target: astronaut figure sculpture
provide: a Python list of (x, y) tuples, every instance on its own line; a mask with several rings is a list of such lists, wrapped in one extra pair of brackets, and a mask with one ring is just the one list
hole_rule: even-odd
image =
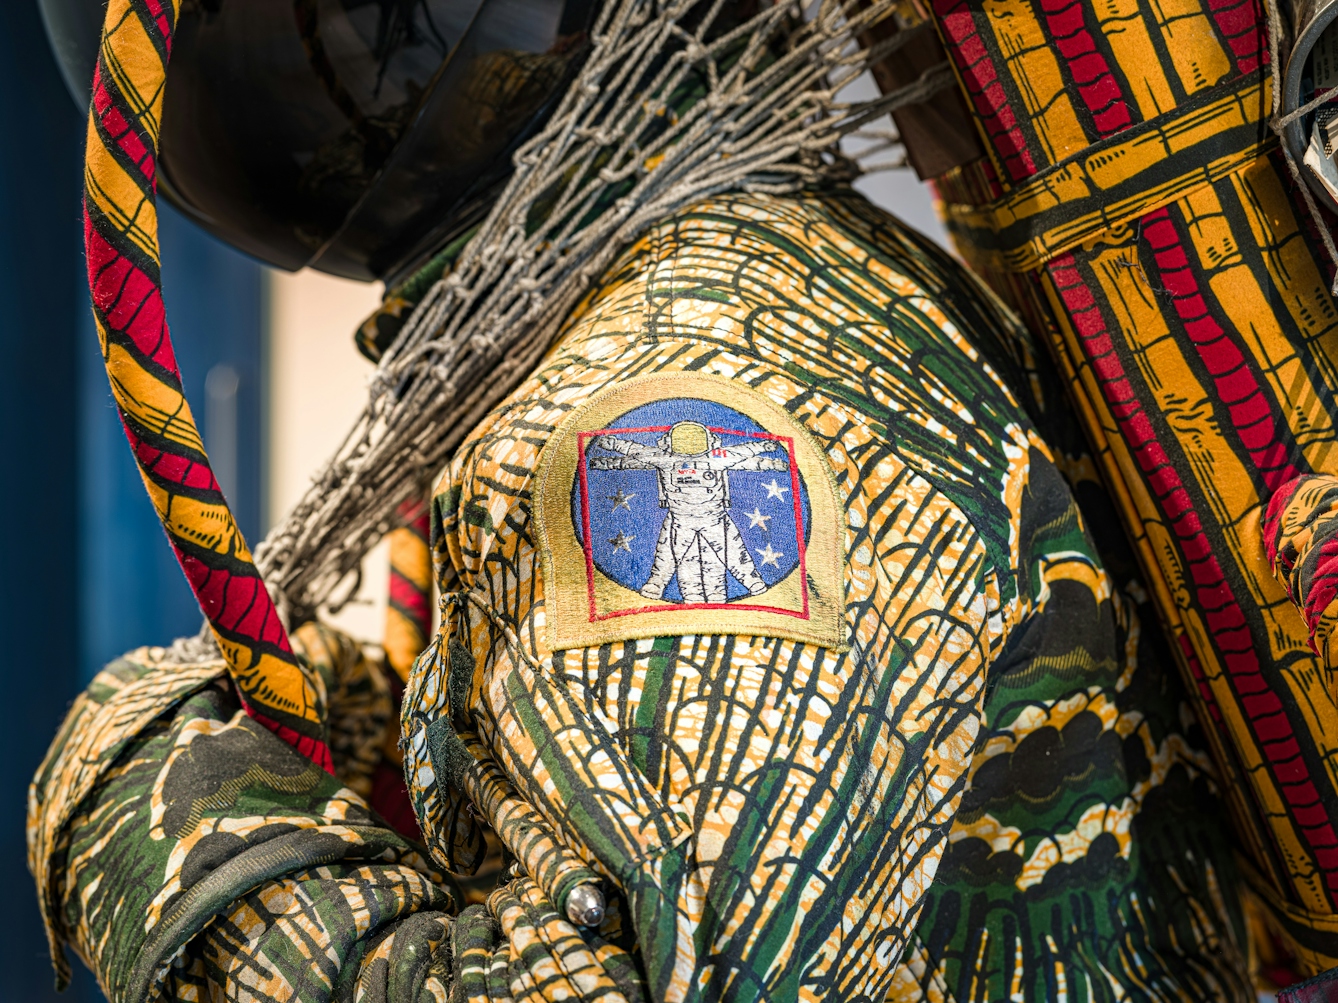
[[(1161, 140), (1073, 162), (1070, 133), (1096, 121), (1118, 145), (1123, 103), (1084, 119), (1050, 112), (1116, 85), (1065, 86), (1037, 18), (1084, 74), (1107, 64), (1083, 46), (1140, 44), (1214, 30), (1205, 14), (1153, 25), (1155, 5), (1136, 5), (1088, 32), (1089, 8), (850, 0), (795, 6), (736, 0), (468, 0), (180, 3), (110, 0), (92, 90), (84, 214), (90, 290), (113, 395), (154, 503), (209, 622), (209, 636), (118, 658), (77, 699), (30, 789), (29, 855), (59, 972), (68, 946), (94, 971), (111, 1003), (240, 999), (271, 1003), (729, 1003), (1254, 1001), (1249, 904), (1299, 860), (1259, 836), (1238, 853), (1229, 834), (1298, 828), (1321, 862), (1335, 861), (1334, 799), (1308, 780), (1306, 718), (1289, 722), (1241, 657), (1195, 676), (1197, 633), (1155, 613), (1191, 595), (1182, 577), (1147, 587), (1094, 470), (1118, 477), (1144, 463), (1168, 510), (1136, 540), (1141, 555), (1178, 534), (1203, 602), (1218, 596), (1214, 546), (1186, 497), (1162, 445), (1115, 464), (1118, 435), (1157, 435), (1127, 395), (1163, 349), (1165, 327), (1127, 314), (1138, 357), (1116, 360), (1084, 281), (1150, 316), (1193, 285), (1166, 214), (1098, 237), (1110, 213), (1148, 204), (1096, 190), (1123, 183), (1136, 157), (1229, 194), (1223, 151), (1157, 152), (1204, 139), (1210, 114), (1258, 140), (1258, 59), (1231, 100), (1188, 100)], [(214, 479), (183, 394), (162, 311), (154, 206), (161, 190), (226, 239), (277, 264), (387, 281), (386, 299), (356, 337), (377, 367), (362, 418), (307, 496), (252, 556)], [(987, 31), (1039, 128), (1069, 130), (1017, 157), (1019, 111), (984, 120), (938, 169), (975, 265), (1026, 268), (1057, 241), (1100, 269), (1086, 279), (1057, 257), (1047, 273), (1077, 320), (1032, 331), (965, 266), (854, 191), (840, 137), (893, 107), (906, 138), (953, 140), (944, 104), (958, 79), (991, 108), (1005, 71), (981, 61)], [(369, 548), (428, 496), (418, 530), (419, 642), (389, 659), (321, 623)], [(1282, 493), (1264, 528), (1289, 592), (1267, 586), (1269, 622), (1296, 625), (1295, 600), (1325, 628), (1338, 488), (1322, 478)], [(1314, 971), (1336, 955), (1312, 866), (1276, 904)], [(1093, 357), (1062, 372), (1105, 381), (1111, 410), (1072, 414), (1043, 340), (1076, 330)], [(1191, 191), (1193, 245), (1223, 269), (1249, 244)], [(1260, 389), (1226, 352), (1222, 392), (1256, 394), (1230, 412), (1274, 462)], [(1230, 524), (1254, 577), (1269, 576), (1254, 508)], [(835, 96), (868, 66), (882, 74), (885, 98), (852, 106)], [(1206, 619), (1237, 647), (1291, 635), (1246, 629), (1217, 605)], [(1249, 717), (1272, 758), (1232, 759), (1231, 729)], [(1241, 6), (1220, 15), (1238, 55), (1256, 42)], [(997, 186), (1035, 168), (1044, 149), (1054, 170), (996, 204)], [(1138, 85), (1152, 115), (1172, 106), (1167, 74)], [(1174, 411), (1190, 378), (1175, 369), (1157, 385)], [(1238, 268), (1213, 288), (1252, 311)], [(1282, 218), (1267, 185), (1243, 219)], [(1132, 266), (1121, 242), (1171, 248)], [(1175, 306), (1202, 333), (1198, 291)], [(1306, 391), (1308, 431), (1332, 398)], [(1291, 678), (1320, 707), (1321, 674)], [(992, 250), (1024, 236), (1038, 243), (1011, 259)], [(1250, 800), (1273, 769), (1286, 791)], [(1267, 267), (1304, 275), (1280, 249)], [(933, 63), (941, 35), (959, 64)], [(1227, 57), (1193, 63), (1190, 85)]]

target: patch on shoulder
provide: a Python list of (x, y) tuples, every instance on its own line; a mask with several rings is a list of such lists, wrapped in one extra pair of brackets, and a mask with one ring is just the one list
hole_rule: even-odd
[(817, 443), (781, 406), (738, 382), (700, 373), (661, 373), (627, 380), (601, 391), (566, 418), (545, 446), (538, 465), (534, 509), (542, 561), (549, 646), (554, 651), (655, 636), (722, 634), (780, 637), (845, 651), (843, 517), (830, 467)]

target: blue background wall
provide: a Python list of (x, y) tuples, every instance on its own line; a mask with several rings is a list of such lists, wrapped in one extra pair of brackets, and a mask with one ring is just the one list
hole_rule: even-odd
[[(163, 642), (199, 628), (200, 617), (146, 497), (113, 410), (88, 309), (79, 214), (85, 120), (60, 80), (34, 0), (0, 2), (0, 364), (0, 555), (0, 854), (0, 1003), (101, 1000), (97, 987), (77, 962), (75, 987), (62, 997), (55, 994), (32, 882), (26, 871), (23, 823), (27, 784), (69, 702), (102, 663), (132, 646)], [(256, 542), (261, 531), (265, 269), (213, 241), (173, 212), (162, 212), (162, 236), (167, 312), (193, 410), (205, 418), (205, 374), (222, 362), (239, 375), (236, 409), (237, 472), (231, 500), (247, 537)], [(219, 432), (204, 425), (206, 443)]]
[(0, 886), (11, 891), (0, 914), (0, 1000), (52, 999), (50, 970), (30, 877), (26, 873), (23, 820), (26, 785), (65, 706), (77, 687), (76, 578), (76, 334), (87, 294), (81, 294), (78, 217), (80, 122), (44, 47), (41, 22), (34, 4), (0, 3), (0, 159), (0, 436), (0, 523), (5, 538), (0, 575), (0, 683), (4, 716), (0, 725)]

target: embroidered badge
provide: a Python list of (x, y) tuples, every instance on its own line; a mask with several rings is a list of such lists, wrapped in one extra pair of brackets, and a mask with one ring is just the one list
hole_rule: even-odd
[(842, 521), (830, 470), (819, 448), (787, 412), (764, 396), (731, 380), (700, 374), (671, 373), (639, 377), (604, 390), (564, 420), (540, 457), (535, 512), (542, 556), (549, 643), (553, 651), (611, 641), (676, 634), (735, 634), (783, 637), (833, 648), (844, 648)]

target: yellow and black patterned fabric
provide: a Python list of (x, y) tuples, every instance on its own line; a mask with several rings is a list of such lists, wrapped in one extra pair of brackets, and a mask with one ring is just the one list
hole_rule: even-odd
[(284, 625), (213, 473), (184, 391), (163, 305), (157, 227), (157, 156), (167, 68), (179, 7), (177, 0), (109, 0), (93, 79), (85, 162), (84, 234), (90, 296), (104, 364), (121, 421), (151, 501), (249, 712), (304, 755), (331, 769), (331, 752), (324, 740), (325, 714), (315, 682), (292, 650)]
[[(1338, 472), (1338, 310), (1329, 289), (1332, 267), (1266, 122), (1272, 112), (1264, 10), (1255, 0), (1189, 0), (1177, 4), (1087, 3), (1077, 0), (934, 1), (931, 16), (954, 65), (988, 156), (936, 179), (948, 227), (966, 261), (1017, 309), (1066, 375), (1079, 418), (1128, 531), (1210, 741), (1254, 887), (1269, 902), (1302, 968), (1317, 971), (1338, 964), (1338, 712), (1323, 613), (1332, 596), (1332, 556), (1295, 566), (1318, 582), (1314, 590), (1274, 580), (1260, 527), (1271, 501), (1321, 499), (1323, 491), (1297, 491), (1297, 479)], [(1287, 591), (1310, 604), (1299, 617)]]
[[(110, 668), (73, 712), (33, 787), (33, 859), (56, 943), (70, 942), (96, 970), (113, 1003), (222, 997), (273, 1001), (732, 1000), (1251, 999), (1246, 931), (1211, 765), (1157, 633), (1140, 622), (1137, 582), (1106, 571), (1072, 494), (1034, 422), (1065, 423), (1023, 329), (955, 263), (847, 189), (795, 197), (727, 196), (696, 203), (649, 229), (579, 306), (544, 363), (463, 445), (432, 499), (432, 538), (443, 625), (410, 674), (402, 711), (406, 776), (424, 839), (438, 865), (467, 874), (485, 858), (490, 828), (509, 851), (514, 877), (466, 910), (452, 881), (369, 813), (358, 793), (308, 764), (240, 711), (221, 662), (184, 674), (167, 653), (141, 652)], [(593, 645), (553, 649), (545, 622), (553, 588), (543, 570), (533, 506), (543, 494), (590, 554), (574, 598), (649, 606), (673, 628), (647, 637), (630, 614)], [(682, 608), (750, 603), (797, 615), (832, 599), (833, 584), (791, 552), (824, 536), (837, 547), (838, 642), (691, 629), (719, 611)], [(320, 627), (294, 634), (315, 665), (356, 667), (355, 647)], [(599, 929), (574, 928), (564, 917), (572, 888), (600, 882), (609, 908)], [(565, 429), (586, 445), (551, 498), (535, 477)], [(341, 701), (371, 699), (366, 683), (327, 686), (333, 721)]]

